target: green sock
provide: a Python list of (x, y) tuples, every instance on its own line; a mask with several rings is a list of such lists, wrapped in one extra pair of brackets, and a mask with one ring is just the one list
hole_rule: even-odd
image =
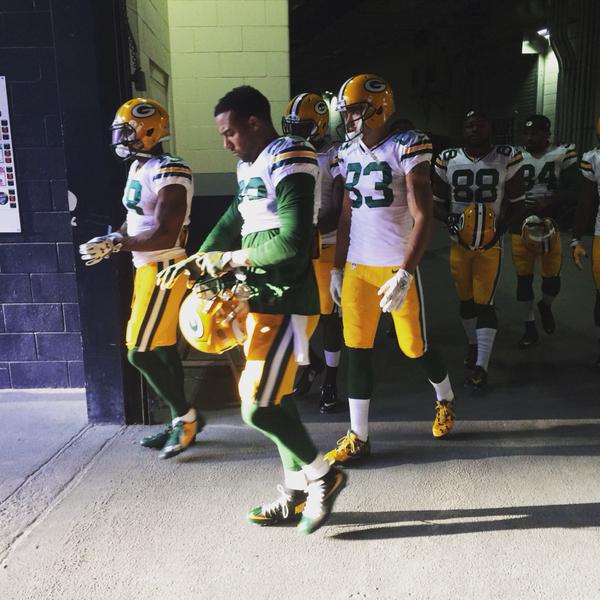
[(136, 349), (128, 350), (128, 361), (141, 372), (149, 385), (162, 401), (166, 403), (171, 412), (172, 418), (183, 416), (190, 408), (185, 398), (183, 368), (176, 346), (163, 346), (150, 351), (140, 352)]
[(263, 407), (248, 403), (242, 405), (242, 418), (247, 424), (260, 431), (276, 444), (285, 470), (296, 471), (301, 467), (312, 462), (318, 453), (299, 416), (293, 397), (289, 396), (283, 398), (280, 405)]

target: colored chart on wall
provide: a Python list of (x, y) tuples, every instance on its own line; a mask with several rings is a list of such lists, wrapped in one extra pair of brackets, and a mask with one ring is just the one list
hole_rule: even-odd
[(15, 232), (20, 232), (21, 228), (16, 181), (9, 111), (5, 77), (0, 75), (0, 233)]

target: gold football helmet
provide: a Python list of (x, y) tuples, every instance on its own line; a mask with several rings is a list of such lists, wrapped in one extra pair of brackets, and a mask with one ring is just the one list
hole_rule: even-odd
[(231, 287), (225, 287), (218, 279), (196, 283), (191, 292), (182, 303), (179, 314), (179, 323), (182, 334), (192, 347), (204, 353), (221, 354), (235, 347), (244, 343), (247, 337), (246, 324), (246, 318), (249, 311), (248, 299), (250, 294), (249, 289), (244, 283), (238, 282)]
[(115, 153), (119, 158), (126, 159), (138, 156), (149, 156), (149, 151), (161, 142), (168, 140), (170, 136), (169, 116), (165, 108), (154, 100), (143, 98), (133, 98), (122, 105), (117, 111), (111, 127), (111, 145)]
[[(360, 135), (364, 127), (375, 128), (381, 127), (391, 118), (395, 111), (395, 106), (393, 93), (389, 84), (379, 76), (372, 74), (360, 74), (350, 78), (341, 86), (338, 96), (336, 110), (344, 113), (360, 111), (360, 116), (351, 121), (346, 116), (344, 120), (347, 134), (352, 137)], [(349, 131), (349, 123), (353, 123), (351, 131)]]
[(295, 135), (304, 138), (311, 142), (318, 141), (327, 135), (329, 123), (329, 110), (327, 104), (321, 95), (314, 93), (303, 93), (296, 96), (288, 103), (285, 114), (282, 118), (282, 128), (285, 135)]
[(492, 246), (496, 240), (496, 217), (492, 208), (483, 203), (473, 203), (468, 205), (460, 216), (458, 223), (458, 238), (460, 243), (464, 246), (472, 250), (483, 250)]
[(551, 218), (542, 218), (536, 215), (531, 215), (525, 219), (522, 225), (521, 236), (526, 246), (530, 251), (540, 255), (549, 253), (552, 247), (553, 243), (558, 237), (555, 225)]

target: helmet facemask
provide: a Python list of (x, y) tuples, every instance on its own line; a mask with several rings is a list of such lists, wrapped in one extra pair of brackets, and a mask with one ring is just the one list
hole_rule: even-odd
[(317, 124), (312, 120), (301, 120), (291, 115), (282, 117), (282, 128), (284, 135), (290, 135), (300, 137), (309, 141), (312, 141), (318, 130)]
[(151, 155), (144, 151), (144, 145), (142, 141), (137, 139), (136, 130), (127, 122), (111, 126), (111, 147), (118, 158), (125, 161), (126, 160), (133, 159), (139, 156), (144, 157), (148, 157)]
[(345, 135), (345, 141), (357, 141), (363, 135), (366, 121), (376, 113), (376, 109), (371, 104), (364, 102), (348, 105), (338, 101), (337, 111), (341, 113)]

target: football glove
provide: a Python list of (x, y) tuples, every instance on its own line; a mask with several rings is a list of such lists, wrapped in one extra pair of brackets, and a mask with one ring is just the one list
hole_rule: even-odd
[(232, 257), (232, 253), (230, 252), (210, 251), (202, 255), (199, 260), (204, 274), (206, 274), (213, 278), (219, 277), (232, 269), (231, 261)]
[(583, 269), (582, 259), (587, 257), (587, 253), (585, 249), (580, 240), (573, 239), (570, 244), (572, 256), (575, 265), (579, 270)]
[(185, 259), (178, 262), (160, 271), (157, 275), (156, 285), (163, 289), (171, 289), (180, 275), (182, 275), (189, 279), (188, 287), (191, 287), (191, 284), (204, 275), (204, 269), (201, 260), (204, 254), (199, 252)]
[(119, 252), (122, 246), (123, 237), (118, 231), (104, 236), (96, 237), (79, 246), (79, 252), (87, 267), (97, 264), (104, 259), (108, 259), (112, 253)]
[(446, 222), (448, 230), (451, 235), (458, 235), (459, 231), (459, 225), (460, 215), (449, 213)]
[(403, 269), (399, 269), (391, 278), (382, 285), (378, 291), (378, 295), (383, 296), (380, 302), (380, 306), (383, 312), (393, 312), (399, 310), (403, 303), (408, 293), (413, 277), (409, 272)]
[(341, 307), (341, 297), (343, 278), (343, 271), (339, 269), (333, 268), (330, 273), (330, 293), (332, 298), (334, 302), (337, 306)]

